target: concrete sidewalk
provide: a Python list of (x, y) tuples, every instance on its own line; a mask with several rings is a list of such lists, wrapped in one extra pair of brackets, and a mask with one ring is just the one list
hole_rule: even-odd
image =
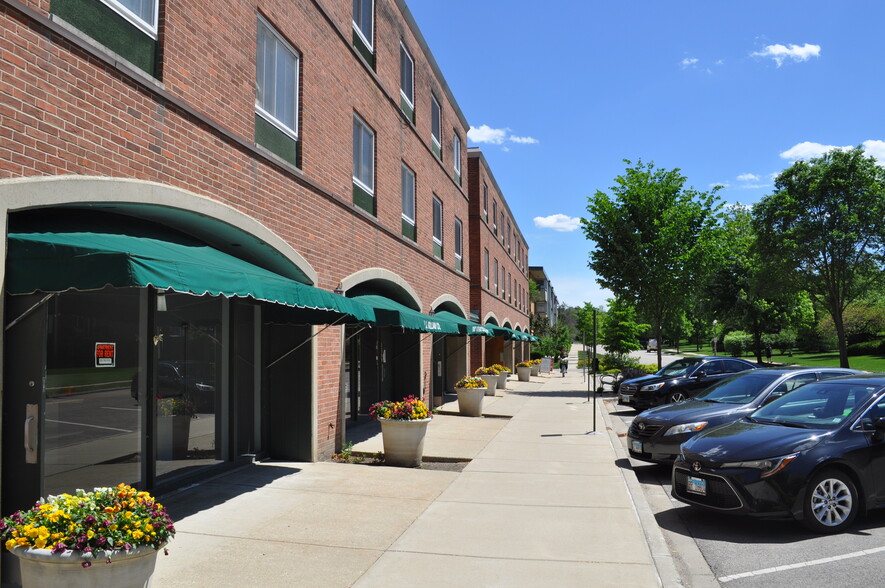
[[(159, 557), (154, 586), (358, 586), (362, 587), (453, 586), (675, 586), (682, 585), (661, 533), (648, 510), (632, 471), (616, 449), (619, 442), (606, 422), (601, 400), (597, 405), (597, 432), (592, 431), (594, 405), (587, 402), (587, 383), (575, 367), (563, 379), (557, 371), (525, 382), (509, 381), (510, 389), (486, 398), (483, 419), (440, 414), (431, 422), (425, 444), (425, 460), (470, 461), (462, 472), (336, 463), (268, 463), (251, 465), (164, 498), (178, 530), (167, 557)], [(380, 433), (355, 444), (354, 450), (373, 453), (382, 449)], [(443, 414), (457, 409), (457, 402), (442, 406)], [(569, 365), (578, 365), (575, 352)]]

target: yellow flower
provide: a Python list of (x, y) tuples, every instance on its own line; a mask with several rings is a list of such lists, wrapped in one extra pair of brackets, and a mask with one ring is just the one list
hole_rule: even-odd
[(7, 550), (11, 550), (12, 548), (16, 546), (16, 539), (12, 538), (10, 539), (9, 539), (5, 542), (5, 546)]

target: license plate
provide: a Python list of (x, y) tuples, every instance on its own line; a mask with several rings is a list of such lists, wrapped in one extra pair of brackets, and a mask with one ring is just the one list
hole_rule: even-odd
[(634, 452), (638, 453), (642, 453), (642, 442), (640, 441), (635, 440), (631, 440), (631, 447)]
[(693, 477), (688, 477), (687, 484), (687, 491), (691, 493), (702, 495), (706, 495), (706, 480), (704, 479)]
[(621, 395), (620, 398), (621, 398), (621, 402), (625, 402), (626, 403), (631, 401), (632, 397), (631, 395)]

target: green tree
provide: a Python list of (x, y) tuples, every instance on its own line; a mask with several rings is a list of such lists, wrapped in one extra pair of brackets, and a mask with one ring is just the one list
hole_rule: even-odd
[[(633, 163), (625, 160), (628, 166), (625, 173), (615, 178), (615, 186), (610, 188), (612, 195), (598, 191), (588, 199), (588, 217), (582, 219), (583, 229), (587, 238), (597, 245), (591, 250), (589, 266), (597, 273), (599, 283), (613, 292), (617, 297), (634, 303), (638, 314), (650, 322), (653, 335), (662, 343), (664, 326), (670, 318), (682, 314), (689, 304), (696, 277), (706, 269), (707, 249), (713, 244), (718, 206), (715, 187), (711, 192), (701, 192), (685, 187), (686, 177), (677, 170), (658, 169), (653, 164)], [(659, 368), (661, 364), (661, 352), (659, 348), (657, 356)]]
[(600, 341), (608, 353), (614, 355), (626, 355), (632, 351), (642, 349), (638, 339), (641, 334), (649, 329), (649, 325), (636, 323), (636, 311), (631, 303), (618, 298), (608, 300), (609, 305), (600, 329), (601, 333)]
[(885, 251), (885, 170), (874, 158), (865, 156), (862, 146), (849, 150), (833, 150), (818, 158), (797, 162), (777, 176), (774, 193), (763, 198), (754, 208), (754, 223), (761, 253), (768, 257), (781, 259), (792, 268), (799, 283), (831, 316), (836, 334), (841, 367), (849, 367), (843, 314), (850, 303), (858, 299), (881, 281), (883, 258)]

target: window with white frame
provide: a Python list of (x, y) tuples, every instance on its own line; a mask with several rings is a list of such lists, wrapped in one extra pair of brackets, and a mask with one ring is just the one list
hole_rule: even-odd
[(496, 258), (494, 261), (494, 291), (495, 295), (499, 294), (499, 280), (498, 276), (499, 266), (498, 261)]
[(256, 88), (256, 111), (263, 118), (294, 139), (297, 139), (298, 131), (297, 121), (298, 103), (298, 94), (299, 56), (263, 18), (259, 17), (257, 27)]
[(483, 215), (485, 222), (488, 222), (488, 186), (484, 181), (483, 186), (483, 198), (482, 203), (483, 211)]
[(151, 36), (157, 38), (158, 0), (101, 0), (108, 6), (127, 20)]
[(498, 233), (498, 228), (497, 219), (498, 215), (497, 210), (497, 201), (493, 201), (492, 214), (493, 230), (495, 235), (499, 234)]
[(489, 271), (489, 253), (488, 249), (484, 249), (483, 258), (483, 266), (484, 286), (487, 291), (489, 288), (489, 278), (490, 280)]
[(408, 106), (414, 109), (414, 62), (408, 51), (402, 43), (400, 43), (400, 56), (401, 68), (400, 83), (401, 97), (407, 102)]
[(353, 26), (354, 30), (366, 45), (369, 50), (373, 52), (373, 28), (374, 0), (353, 0)]
[(441, 158), (442, 154), (441, 145), (441, 108), (439, 103), (435, 96), (431, 92), (431, 130), (432, 148), (434, 153)]
[(353, 122), (353, 182), (370, 196), (374, 196), (374, 181), (375, 177), (374, 168), (375, 134), (358, 115), (354, 115)]
[(433, 198), (433, 233), (434, 255), (439, 258), (443, 257), (442, 251), (443, 241), (443, 207), (442, 203), (435, 195)]
[(460, 271), (463, 269), (463, 264), (462, 221), (455, 217), (454, 224), (454, 246), (455, 268)]
[(403, 163), (401, 167), (401, 187), (403, 234), (413, 240), (416, 238), (415, 232), (416, 216), (415, 212), (416, 192), (416, 180), (414, 172), (407, 166)]
[(454, 169), (455, 175), (458, 182), (460, 182), (461, 174), (461, 143), (460, 138), (456, 133), (453, 137), (453, 147)]

